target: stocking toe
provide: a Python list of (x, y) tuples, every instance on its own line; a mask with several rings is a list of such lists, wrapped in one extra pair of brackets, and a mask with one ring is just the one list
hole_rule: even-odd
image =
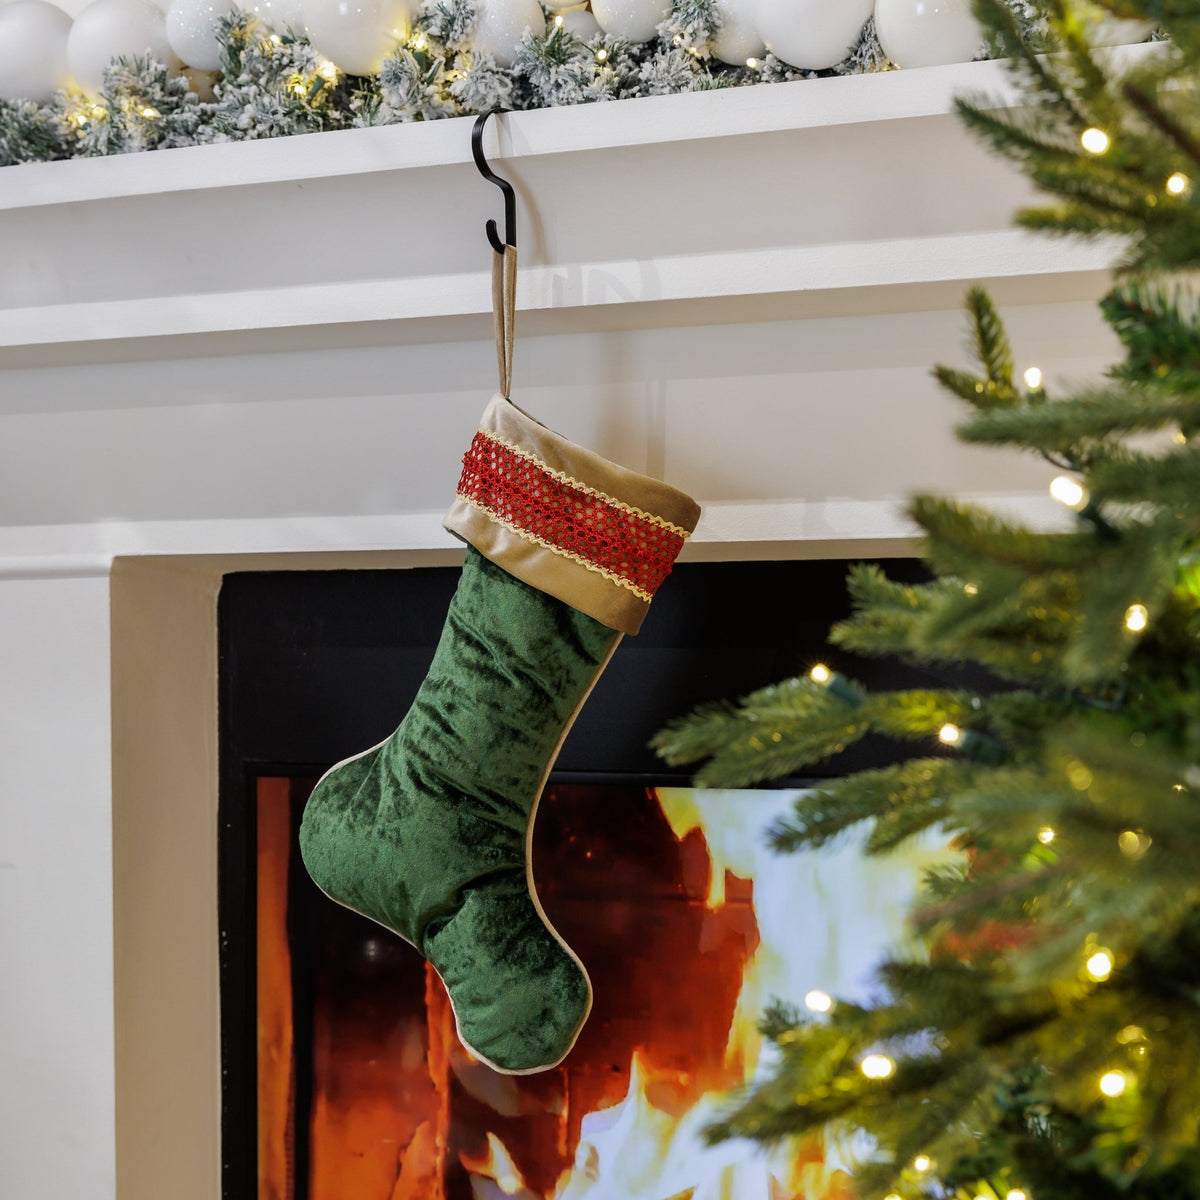
[(543, 920), (522, 879), (496, 880), (468, 891), (456, 915), (425, 940), (425, 950), (447, 986), (463, 1042), (477, 1055), (504, 1073), (528, 1073), (554, 1066), (569, 1053), (590, 1010), (592, 994), (589, 980), (578, 959)]

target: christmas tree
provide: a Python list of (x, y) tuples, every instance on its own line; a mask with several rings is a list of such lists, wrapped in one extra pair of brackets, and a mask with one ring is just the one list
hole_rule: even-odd
[[(797, 774), (873, 732), (910, 742), (915, 755), (895, 765), (834, 778), (801, 796), (790, 820), (770, 833), (779, 850), (819, 847), (852, 827), (865, 826), (867, 852), (879, 854), (937, 827), (953, 838), (959, 858), (930, 875), (913, 922), (926, 953), (882, 966), (882, 1001), (870, 1007), (840, 1000), (821, 1016), (779, 1005), (764, 1018), (776, 1065), (710, 1134), (773, 1141), (828, 1127), (859, 1137), (863, 1196), (1040, 1199), (1200, 1197), (1200, 413), (1200, 308), (1185, 276), (1200, 265), (1200, 212), (1191, 181), (1200, 177), (1200, 3), (1194, 0), (1038, 0), (1052, 52), (1045, 56), (1005, 0), (978, 0), (977, 12), (1022, 89), (1020, 107), (960, 99), (960, 118), (1050, 194), (1048, 205), (1019, 214), (1021, 225), (1053, 235), (1119, 237), (1125, 257), (1101, 309), (1127, 353), (1102, 382), (1052, 396), (1034, 371), (1018, 381), (1001, 321), (985, 294), (973, 291), (968, 302), (978, 373), (939, 367), (936, 378), (967, 405), (963, 441), (1040, 455), (1064, 519), (1057, 528), (1028, 528), (974, 505), (922, 494), (911, 502), (932, 579), (919, 586), (896, 585), (870, 565), (852, 571), (853, 615), (833, 630), (830, 665), (732, 703), (701, 709), (658, 736), (658, 750), (671, 763), (701, 763), (699, 785), (736, 786)], [(840, 651), (983, 669), (987, 687), (870, 693), (836, 670)], [(1166, 39), (1137, 53), (1095, 50), (1090, 23), (1102, 16), (1157, 22)]]

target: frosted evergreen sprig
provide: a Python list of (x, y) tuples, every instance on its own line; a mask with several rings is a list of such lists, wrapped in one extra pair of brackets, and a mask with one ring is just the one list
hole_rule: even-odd
[(417, 23), (419, 29), (423, 30), (429, 39), (443, 44), (454, 52), (467, 49), (477, 14), (473, 0), (431, 0), (426, 5), (423, 13)]
[(711, 56), (711, 42), (720, 32), (722, 20), (715, 0), (675, 0), (671, 15), (658, 25), (658, 35), (662, 42), (704, 59)]

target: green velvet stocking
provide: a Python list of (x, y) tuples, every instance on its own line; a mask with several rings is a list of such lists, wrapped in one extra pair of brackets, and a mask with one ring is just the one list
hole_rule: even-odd
[(572, 1047), (591, 1006), (591, 986), (582, 965), (548, 923), (536, 899), (529, 862), (530, 836), (538, 797), (565, 733), (620, 638), (620, 633), (506, 572), (470, 547), (428, 677), (398, 729), (381, 745), (334, 767), (321, 779), (308, 802), (299, 836), (304, 863), (315, 882), (331, 898), (393, 931), (416, 947), (435, 967), (447, 987), (463, 1044), (500, 1071), (523, 1074), (556, 1065)]

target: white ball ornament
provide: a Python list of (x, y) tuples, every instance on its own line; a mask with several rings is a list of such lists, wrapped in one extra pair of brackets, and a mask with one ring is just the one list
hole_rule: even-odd
[(882, 49), (890, 60), (903, 68), (931, 66), (971, 61), (982, 46), (983, 33), (972, 12), (970, 0), (876, 0), (875, 9), (876, 32)]
[(216, 70), (220, 62), (220, 46), (216, 34), (216, 23), (227, 11), (225, 0), (173, 0), (166, 12), (166, 35), (171, 47), (185, 65), (205, 71)]
[(755, 7), (751, 0), (716, 0), (716, 8), (720, 21), (720, 31), (711, 43), (711, 50), (715, 57), (724, 63), (741, 66), (746, 64), (748, 59), (761, 57), (765, 51), (765, 45), (758, 32)]
[(371, 75), (377, 73), (384, 58), (408, 37), (416, 5), (415, 0), (303, 0), (303, 19), (313, 45), (342, 70), (355, 75)]
[(1106, 16), (1090, 29), (1088, 36), (1088, 43), (1094, 46), (1111, 46), (1141, 43), (1146, 40), (1155, 28), (1154, 23), (1130, 19), (1124, 19)]
[(1095, 46), (1108, 46), (1141, 43), (1152, 33), (1155, 26), (1153, 22), (1125, 19), (1114, 17), (1099, 5), (1087, 0), (1075, 0), (1069, 6), (1086, 20), (1086, 36), (1089, 44)]
[(555, 22), (561, 22), (563, 28), (581, 41), (586, 43), (603, 32), (594, 15), (589, 11), (582, 9), (578, 9), (562, 13), (555, 17)]
[(491, 54), (499, 66), (506, 68), (512, 67), (526, 29), (541, 38), (546, 32), (544, 13), (536, 0), (477, 0), (476, 20), (470, 38), (471, 49)]
[(172, 69), (179, 67), (179, 61), (167, 38), (164, 12), (150, 0), (96, 0), (77, 16), (68, 35), (67, 56), (71, 72), (81, 87), (94, 93), (102, 90), (104, 69), (116, 58), (148, 55)]
[(819, 70), (835, 66), (846, 58), (872, 12), (873, 0), (758, 0), (757, 29), (767, 48), (783, 61), (798, 69)]
[[(243, 10), (254, 15), (273, 31), (282, 32), (289, 29), (302, 34), (305, 30), (302, 0), (257, 0), (256, 3), (242, 5)], [(413, 3), (409, 8), (416, 8)]]
[(623, 38), (632, 43), (642, 43), (650, 41), (656, 36), (657, 26), (670, 15), (672, 7), (671, 0), (592, 0), (592, 10), (603, 31), (610, 35)]
[(42, 102), (50, 100), (54, 92), (71, 82), (66, 47), (72, 20), (63, 10), (43, 0), (17, 0), (0, 8), (0, 99)]

